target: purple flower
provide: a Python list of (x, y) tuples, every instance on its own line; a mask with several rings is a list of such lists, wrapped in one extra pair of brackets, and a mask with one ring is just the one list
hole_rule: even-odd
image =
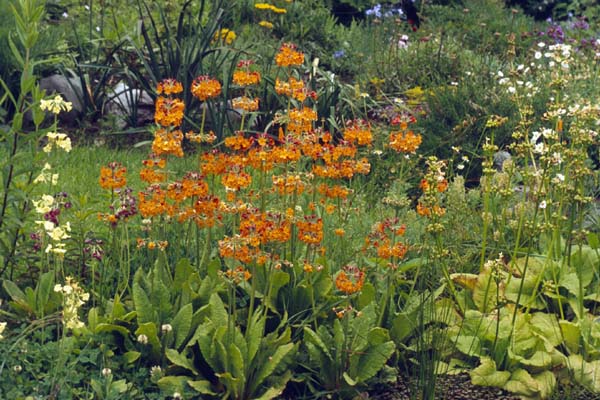
[(345, 55), (345, 51), (343, 50), (339, 50), (334, 52), (333, 57), (334, 59), (338, 59), (344, 57)]

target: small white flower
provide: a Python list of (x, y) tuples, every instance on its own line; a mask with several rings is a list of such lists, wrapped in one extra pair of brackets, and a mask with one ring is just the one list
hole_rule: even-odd
[(536, 45), (541, 48), (545, 47), (545, 43), (544, 42), (540, 42)]
[(512, 94), (516, 93), (516, 88), (512, 86), (511, 86), (507, 89), (508, 91), (508, 92)]
[(141, 334), (137, 336), (137, 341), (142, 344), (147, 344), (148, 342), (148, 338), (145, 334)]
[(545, 200), (543, 201), (539, 204), (539, 208), (542, 209), (546, 209), (547, 205), (547, 203)]
[(20, 373), (22, 370), (22, 369), (21, 365), (15, 365), (13, 368), (13, 369), (16, 373)]
[(63, 12), (62, 17), (66, 19), (66, 18), (70, 17), (69, 16), (67, 12)]
[(162, 370), (160, 366), (156, 365), (154, 366), (152, 366), (150, 370), (150, 375), (153, 377), (157, 375), (159, 375), (159, 377), (162, 373)]
[(564, 182), (565, 178), (566, 177), (562, 174), (558, 173), (557, 172), (556, 177), (560, 182)]
[(0, 322), (0, 340), (4, 339), (4, 338), (2, 334), (4, 331), (7, 325), (7, 322)]
[(103, 368), (102, 371), (102, 375), (105, 377), (109, 377), (112, 373), (111, 369), (109, 368)]
[(538, 60), (542, 57), (542, 53), (538, 51), (536, 51), (534, 55), (534, 57), (537, 61)]
[(163, 333), (167, 333), (172, 331), (172, 325), (168, 324), (164, 324), (161, 326), (161, 330)]
[(463, 170), (465, 167), (465, 165), (463, 164), (458, 164), (457, 167), (458, 170)]

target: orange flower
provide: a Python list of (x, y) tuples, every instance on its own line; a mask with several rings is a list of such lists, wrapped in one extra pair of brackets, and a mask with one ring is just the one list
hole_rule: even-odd
[(336, 278), (335, 284), (337, 289), (342, 292), (348, 295), (355, 293), (361, 290), (363, 286), (364, 282), (365, 275), (363, 271), (354, 266), (346, 266), (339, 273)]
[(322, 219), (315, 216), (305, 216), (303, 221), (298, 221), (296, 225), (298, 229), (298, 239), (310, 245), (318, 245), (322, 241), (323, 237), (323, 223)]
[(112, 190), (120, 188), (126, 186), (126, 168), (117, 162), (110, 162), (107, 167), (101, 167), (100, 173), (99, 184), (103, 189), (108, 189)]
[(248, 187), (252, 181), (252, 177), (247, 173), (243, 171), (239, 170), (240, 171), (231, 171), (224, 174), (221, 179), (222, 184), (228, 189), (238, 191), (242, 188)]
[(390, 137), (389, 146), (393, 149), (398, 152), (405, 153), (415, 153), (418, 148), (422, 142), (422, 136), (411, 131), (407, 132), (391, 132)]
[(242, 110), (244, 111), (249, 112), (257, 111), (259, 107), (259, 99), (257, 98), (252, 99), (246, 96), (243, 96), (232, 99), (232, 108)]
[(242, 132), (236, 132), (236, 135), (225, 138), (224, 142), (225, 146), (233, 150), (238, 151), (244, 151), (248, 149), (252, 146), (253, 142), (253, 138), (246, 138)]
[(176, 80), (171, 78), (167, 78), (158, 83), (157, 88), (157, 94), (163, 94), (168, 95), (181, 93), (183, 90), (182, 84)]
[(275, 85), (275, 90), (277, 94), (286, 96), (294, 98), (302, 102), (306, 99), (307, 95), (307, 91), (305, 89), (304, 83), (302, 80), (298, 80), (291, 76), (288, 81), (282, 81), (277, 78)]
[(154, 134), (155, 136), (152, 145), (152, 152), (158, 156), (165, 155), (173, 155), (179, 157), (183, 157), (183, 150), (181, 145), (183, 138), (183, 133), (179, 130), (170, 131), (162, 128), (156, 130)]
[(259, 72), (255, 71), (246, 70), (240, 69), (236, 69), (233, 73), (233, 77), (232, 79), (234, 83), (240, 86), (249, 86), (258, 84), (261, 80), (261, 76)]
[(372, 141), (373, 137), (369, 127), (365, 121), (361, 120), (355, 120), (350, 123), (344, 130), (344, 139), (351, 143), (356, 143), (361, 146), (366, 145), (370, 145)]
[(219, 81), (215, 79), (211, 78), (207, 75), (202, 75), (195, 78), (192, 84), (191, 91), (193, 95), (201, 101), (205, 101), (208, 99), (216, 97), (221, 94), (221, 85)]
[(252, 276), (252, 274), (247, 270), (240, 266), (236, 267), (238, 268), (226, 270), (225, 274), (226, 276), (234, 282), (232, 283), (238, 284), (242, 281), (248, 281)]
[(178, 99), (166, 98), (161, 96), (157, 98), (155, 106), (155, 122), (160, 125), (165, 127), (172, 126), (177, 126), (181, 125), (185, 106), (183, 102)]
[(296, 50), (296, 45), (289, 43), (284, 43), (281, 47), (275, 58), (277, 65), (282, 67), (297, 66), (302, 65), (304, 61), (304, 54)]
[(302, 109), (290, 109), (289, 114), (288, 131), (291, 133), (295, 133), (299, 135), (305, 133), (312, 132), (312, 123), (318, 119), (317, 112), (311, 108), (307, 107), (303, 107)]

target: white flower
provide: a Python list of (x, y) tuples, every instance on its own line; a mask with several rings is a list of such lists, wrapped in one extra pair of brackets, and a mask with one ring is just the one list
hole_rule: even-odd
[(511, 86), (507, 89), (508, 91), (508, 92), (512, 94), (516, 93), (516, 88), (512, 86)]
[(103, 368), (101, 373), (102, 373), (103, 376), (106, 377), (110, 376), (112, 373), (111, 369), (109, 368)]
[(457, 167), (458, 170), (463, 170), (465, 167), (465, 165), (463, 164), (458, 164)]
[(542, 53), (538, 51), (536, 51), (534, 55), (534, 58), (539, 60), (542, 56)]
[(545, 43), (544, 42), (540, 42), (536, 45), (541, 48), (545, 47)]
[(147, 344), (148, 342), (148, 338), (145, 334), (141, 334), (137, 336), (137, 341), (142, 344)]
[(558, 173), (556, 175), (557, 180), (561, 182), (564, 182), (565, 178), (566, 177), (562, 174)]
[(68, 16), (69, 16), (67, 12), (63, 12), (62, 17), (64, 18), (68, 18)]
[(167, 333), (172, 331), (172, 325), (168, 324), (164, 324), (161, 326), (161, 330), (163, 333)]
[(546, 209), (547, 205), (547, 203), (545, 200), (543, 201), (539, 204), (539, 208), (542, 209)]
[(4, 339), (4, 338), (2, 334), (4, 331), (7, 325), (7, 322), (0, 322), (0, 340)]
[(156, 365), (154, 366), (152, 366), (150, 370), (150, 375), (153, 377), (157, 375), (161, 375), (162, 374), (162, 370), (160, 366)]

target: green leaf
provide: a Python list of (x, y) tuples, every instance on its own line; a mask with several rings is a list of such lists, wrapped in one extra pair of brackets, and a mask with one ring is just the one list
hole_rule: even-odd
[(542, 336), (547, 339), (550, 344), (555, 347), (562, 343), (563, 340), (560, 326), (557, 319), (556, 315), (552, 314), (542, 313), (534, 313), (530, 321), (531, 326), (533, 330)]
[(589, 232), (587, 235), (588, 244), (592, 249), (597, 250), (600, 248), (600, 241), (597, 234), (593, 232)]
[(471, 380), (472, 384), (482, 386), (492, 386), (502, 388), (510, 378), (511, 374), (509, 371), (497, 371), (495, 362), (490, 357), (481, 357), (479, 366), (474, 369), (470, 372)]
[(261, 309), (257, 308), (250, 322), (250, 326), (248, 328), (246, 332), (247, 352), (247, 360), (248, 364), (252, 364), (252, 362), (258, 351), (263, 335), (265, 323), (265, 319), (261, 317), (263, 314)]
[(374, 301), (376, 295), (376, 291), (374, 286), (369, 282), (364, 284), (362, 289), (357, 299), (357, 309), (361, 310), (368, 305)]
[(326, 345), (318, 335), (318, 334), (311, 329), (305, 326), (304, 331), (304, 341), (308, 341), (316, 346), (329, 360), (334, 361)]
[(6, 292), (14, 302), (18, 304), (23, 308), (25, 308), (29, 312), (33, 313), (33, 309), (28, 302), (25, 293), (19, 289), (19, 288), (14, 282), (7, 280), (3, 280), (3, 287)]
[(367, 340), (370, 345), (378, 345), (386, 342), (390, 340), (389, 332), (384, 328), (379, 327), (375, 327), (370, 330), (368, 334)]
[(393, 341), (389, 341), (378, 345), (368, 347), (365, 353), (360, 354), (358, 364), (358, 373), (355, 379), (359, 382), (364, 382), (375, 375), (378, 371), (382, 369), (395, 350), (395, 345)]
[(187, 384), (199, 393), (213, 396), (217, 394), (212, 391), (212, 386), (210, 382), (210, 381), (205, 380), (201, 380), (193, 381), (189, 380), (188, 379)]
[(574, 354), (568, 357), (568, 366), (575, 381), (595, 393), (600, 393), (600, 360), (596, 360), (591, 362), (586, 362), (580, 354)]
[(186, 385), (190, 377), (184, 376), (166, 376), (161, 378), (156, 382), (162, 392), (167, 396), (171, 396), (175, 393), (184, 393)]
[(190, 371), (196, 375), (200, 374), (195, 367), (192, 360), (188, 358), (174, 349), (166, 349), (165, 354), (168, 360), (172, 362), (175, 365), (181, 367)]
[(147, 322), (149, 323), (140, 324), (138, 328), (135, 333), (136, 336), (139, 337), (139, 335), (145, 335), (148, 339), (147, 345), (150, 346), (151, 354), (155, 361), (159, 358), (160, 354), (161, 345), (158, 336), (158, 329), (155, 323), (151, 322)]
[(350, 375), (346, 372), (344, 372), (343, 375), (343, 377), (346, 383), (350, 386), (355, 386), (358, 382), (350, 377)]
[(178, 261), (175, 268), (175, 275), (173, 281), (173, 288), (176, 290), (181, 290), (185, 282), (187, 282), (194, 272), (190, 262), (187, 258), (183, 258)]
[(40, 316), (44, 315), (44, 314), (49, 302), (51, 293), (53, 292), (54, 280), (54, 272), (47, 272), (42, 274), (37, 285), (35, 293), (36, 295), (36, 305), (37, 315)]
[(229, 317), (227, 311), (223, 302), (218, 294), (215, 293), (211, 295), (209, 302), (211, 308), (210, 311), (210, 320), (214, 323), (216, 327), (223, 326), (227, 326), (228, 319)]
[(109, 333), (118, 333), (125, 337), (129, 336), (130, 331), (126, 328), (126, 327), (114, 324), (106, 323), (98, 323), (94, 331), (96, 333), (100, 333), (104, 332)]
[(262, 364), (255, 378), (254, 382), (252, 382), (252, 387), (255, 389), (259, 387), (263, 382), (267, 378), (272, 374), (282, 361), (288, 353), (290, 353), (294, 348), (294, 343), (288, 343), (277, 348), (273, 355), (269, 358), (269, 362)]
[(269, 400), (277, 398), (281, 395), (284, 390), (287, 383), (290, 379), (292, 375), (291, 371), (287, 370), (282, 376), (278, 377), (272, 382), (270, 383), (270, 387), (259, 397), (254, 400)]
[(537, 379), (524, 369), (517, 369), (512, 373), (510, 378), (503, 388), (510, 392), (524, 396), (538, 398), (548, 398), (542, 395), (545, 393), (551, 394), (555, 383), (554, 375), (549, 371), (545, 371), (541, 374), (538, 375), (540, 379)]
[(136, 309), (138, 322), (141, 324), (145, 323), (152, 322), (158, 323), (158, 316), (147, 294), (142, 287), (139, 280), (143, 279), (141, 275), (141, 268), (136, 274), (134, 281), (132, 290), (135, 309)]
[(187, 337), (189, 335), (192, 321), (193, 307), (191, 303), (182, 307), (177, 314), (173, 319), (171, 324), (175, 335), (175, 347), (180, 348), (184, 341)]
[(464, 335), (459, 335), (455, 341), (455, 345), (458, 350), (464, 354), (468, 356), (481, 356), (483, 355), (481, 343), (480, 339), (476, 336)]
[(140, 358), (141, 354), (140, 352), (136, 351), (128, 351), (123, 355), (125, 359), (128, 364), (132, 363), (136, 361)]
[(581, 332), (579, 326), (575, 323), (568, 321), (564, 320), (560, 320), (559, 323), (565, 345), (566, 345), (570, 352), (578, 353), (580, 349), (580, 342)]

